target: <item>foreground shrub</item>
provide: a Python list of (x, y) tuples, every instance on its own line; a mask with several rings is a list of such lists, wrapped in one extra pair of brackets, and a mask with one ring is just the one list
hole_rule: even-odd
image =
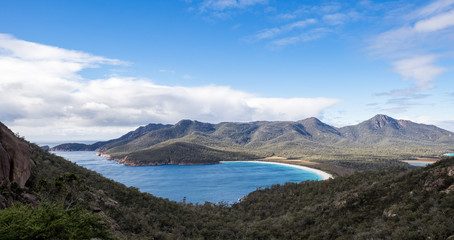
[(87, 211), (80, 208), (66, 209), (60, 204), (42, 204), (37, 207), (33, 207), (29, 205), (14, 205), (9, 208), (0, 211), (0, 239), (89, 239), (93, 238), (112, 239), (109, 229), (104, 218)]

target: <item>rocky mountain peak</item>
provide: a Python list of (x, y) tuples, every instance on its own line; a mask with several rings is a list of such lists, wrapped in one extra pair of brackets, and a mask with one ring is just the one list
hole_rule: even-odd
[(214, 125), (209, 123), (205, 123), (197, 121), (189, 120), (181, 120), (173, 126), (174, 129), (185, 132), (190, 131), (211, 132), (215, 130)]
[(318, 118), (312, 117), (299, 121), (300, 125), (301, 123), (311, 134), (312, 135), (319, 135), (322, 133), (330, 133), (339, 136), (341, 135), (335, 128), (321, 121)]
[(185, 119), (181, 120), (174, 125), (175, 126), (188, 126), (194, 123), (194, 121), (188, 119)]
[(386, 126), (387, 126), (398, 129), (399, 128), (400, 128), (399, 122), (395, 119), (386, 115), (379, 114), (375, 116), (368, 121), (370, 123), (372, 128), (376, 129), (380, 129), (385, 127)]
[(318, 118), (312, 117), (308, 118), (307, 118), (299, 122), (310, 124), (319, 125), (323, 125), (323, 121), (322, 123)]

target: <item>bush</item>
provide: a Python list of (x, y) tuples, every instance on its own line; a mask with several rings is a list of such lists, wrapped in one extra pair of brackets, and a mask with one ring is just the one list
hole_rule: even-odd
[(104, 218), (95, 214), (79, 208), (75, 208), (67, 210), (60, 204), (42, 204), (37, 207), (32, 207), (29, 205), (14, 205), (9, 208), (0, 211), (0, 239), (89, 239), (93, 238), (112, 239), (109, 229)]

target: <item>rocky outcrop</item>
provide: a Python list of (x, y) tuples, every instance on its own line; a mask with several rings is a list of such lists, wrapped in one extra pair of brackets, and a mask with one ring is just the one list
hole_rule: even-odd
[(4, 125), (0, 122), (0, 183), (8, 183), (15, 182), (19, 184), (19, 186), (24, 187), (31, 174), (31, 169), (34, 164), (30, 157), (31, 151), (29, 145), (19, 139)]

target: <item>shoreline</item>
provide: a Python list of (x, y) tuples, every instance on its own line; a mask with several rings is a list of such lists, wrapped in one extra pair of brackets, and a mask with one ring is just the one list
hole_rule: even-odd
[(321, 177), (323, 181), (324, 180), (332, 179), (334, 178), (333, 175), (326, 172), (322, 171), (321, 170), (308, 167), (299, 165), (284, 163), (275, 162), (267, 161), (221, 161), (221, 163), (224, 162), (250, 162), (259, 163), (272, 164), (286, 166), (296, 168), (310, 172), (314, 173)]
[[(322, 178), (321, 180), (325, 180), (332, 179), (334, 178), (332, 174), (326, 172), (321, 170), (304, 166), (294, 164), (284, 163), (272, 161), (264, 161), (253, 160), (249, 161), (220, 161), (220, 163), (225, 162), (249, 162), (262, 163), (279, 165), (291, 167), (296, 168), (310, 172), (316, 174)], [(139, 165), (130, 165), (126, 163), (125, 159), (122, 161), (118, 159), (113, 159), (110, 155), (99, 152), (95, 155), (108, 158), (110, 160), (116, 161), (121, 164), (131, 166), (141, 166)]]
[(402, 160), (400, 161), (405, 162), (409, 163), (407, 162), (416, 163), (423, 163), (432, 164), (437, 162), (438, 161), (423, 160)]
[(432, 164), (440, 160), (440, 158), (438, 157), (417, 157), (413, 159), (405, 159), (400, 161), (404, 162), (421, 163), (425, 163)]

